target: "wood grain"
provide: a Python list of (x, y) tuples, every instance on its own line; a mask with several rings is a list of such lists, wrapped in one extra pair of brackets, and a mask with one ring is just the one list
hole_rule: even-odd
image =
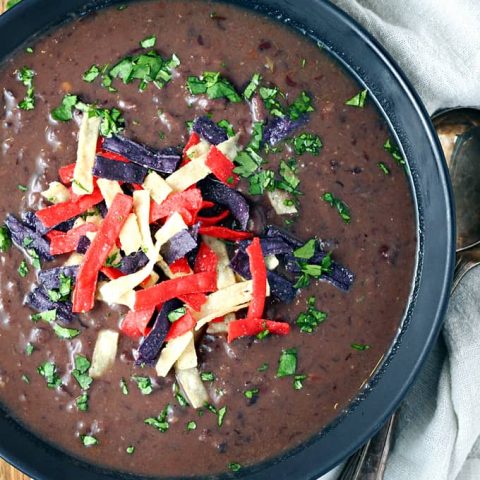
[[(0, 480), (29, 480), (28, 477), (24, 475), (17, 470), (12, 467), (7, 463), (0, 460)], [(0, 0), (0, 15), (6, 8), (7, 0)]]

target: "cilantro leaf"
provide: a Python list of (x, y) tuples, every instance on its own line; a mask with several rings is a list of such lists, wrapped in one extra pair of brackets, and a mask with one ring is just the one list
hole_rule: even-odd
[(30, 110), (34, 109), (35, 105), (34, 89), (33, 84), (33, 79), (36, 73), (31, 69), (27, 67), (22, 67), (18, 73), (18, 80), (22, 82), (27, 89), (25, 97), (19, 102), (18, 107), (24, 110)]
[(301, 259), (309, 260), (313, 257), (316, 251), (317, 244), (317, 240), (315, 238), (311, 238), (313, 239), (308, 240), (304, 245), (298, 248), (293, 252), (295, 257)]
[(379, 162), (378, 165), (378, 166), (382, 172), (386, 175), (388, 175), (390, 174), (390, 170), (383, 162)]
[(345, 102), (345, 105), (351, 106), (359, 108), (364, 108), (366, 101), (368, 92), (365, 88), (365, 90), (363, 90), (353, 97)]
[(211, 99), (225, 98), (233, 103), (238, 103), (242, 101), (242, 99), (233, 86), (228, 80), (221, 76), (220, 72), (205, 72), (200, 77), (190, 76), (187, 80), (187, 87), (192, 95), (205, 94)]
[(168, 431), (169, 427), (168, 418), (168, 414), (171, 408), (169, 404), (168, 404), (157, 417), (150, 417), (144, 420), (144, 423), (151, 426), (155, 428), (163, 433)]
[(335, 208), (342, 219), (346, 224), (350, 223), (351, 217), (350, 211), (347, 205), (343, 201), (336, 197), (330, 192), (326, 192), (322, 197), (324, 201), (325, 201), (333, 208)]
[(404, 165), (406, 164), (405, 159), (404, 159), (398, 146), (393, 143), (391, 139), (387, 139), (384, 145), (384, 149), (386, 150), (399, 165)]
[(280, 103), (278, 99), (279, 96), (284, 96), (282, 92), (276, 86), (272, 87), (263, 87), (263, 86), (259, 88), (259, 94), (261, 99), (262, 99), (266, 109), (268, 110), (271, 115), (281, 117), (285, 115), (284, 107)]
[(277, 372), (277, 377), (291, 376), (295, 374), (297, 365), (297, 352), (296, 348), (291, 348), (286, 350), (282, 350), (279, 360)]
[(314, 155), (318, 155), (323, 145), (319, 137), (316, 135), (309, 133), (303, 133), (293, 139), (293, 144), (295, 151), (296, 155), (301, 155), (307, 152)]
[(76, 405), (78, 410), (81, 411), (88, 411), (88, 403), (89, 397), (87, 392), (83, 392), (80, 396), (76, 398)]
[(325, 321), (327, 317), (326, 313), (317, 309), (315, 305), (315, 297), (311, 296), (308, 300), (307, 304), (308, 306), (306, 312), (301, 312), (298, 316), (296, 320), (296, 324), (300, 327), (300, 331), (304, 333), (311, 333), (317, 328), (319, 324)]
[(26, 276), (28, 273), (28, 268), (27, 264), (25, 260), (22, 260), (22, 261), (19, 266), (17, 271), (21, 277), (26, 277)]
[(314, 111), (311, 98), (305, 91), (302, 91), (295, 100), (288, 108), (288, 115), (292, 120), (296, 120), (306, 113)]
[(75, 369), (72, 371), (72, 375), (76, 380), (80, 386), (84, 390), (88, 390), (94, 380), (88, 374), (89, 369), (91, 364), (90, 361), (83, 355), (77, 354), (74, 361), (75, 365)]
[(303, 387), (303, 382), (306, 378), (307, 380), (307, 375), (301, 374), (300, 375), (296, 375), (294, 376), (293, 385), (294, 390), (301, 390)]
[(48, 361), (38, 366), (37, 370), (40, 375), (46, 379), (48, 388), (57, 388), (61, 386), (62, 382), (60, 378), (57, 373), (57, 369), (56, 365), (52, 362)]
[(63, 98), (60, 106), (52, 110), (51, 113), (52, 118), (58, 121), (70, 121), (73, 117), (73, 111), (78, 100), (78, 98), (76, 95), (66, 94)]
[(94, 64), (88, 69), (88, 70), (84, 72), (82, 78), (85, 82), (92, 83), (100, 74), (100, 70), (98, 66)]
[(146, 49), (154, 47), (156, 43), (156, 36), (154, 35), (147, 37), (141, 41), (140, 40), (140, 45), (141, 47)]
[(0, 252), (7, 252), (11, 246), (12, 244), (10, 233), (8, 229), (5, 225), (4, 225), (0, 227)]
[(90, 435), (82, 435), (81, 438), (83, 445), (87, 447), (96, 445), (99, 443), (97, 439), (94, 436)]
[(254, 73), (249, 83), (244, 90), (243, 95), (246, 100), (250, 100), (254, 94), (258, 87), (262, 79), (262, 75), (258, 73)]
[(168, 313), (167, 317), (169, 321), (173, 323), (181, 318), (185, 315), (187, 310), (185, 306), (184, 306), (173, 310)]
[(354, 349), (358, 351), (364, 351), (369, 349), (370, 347), (371, 346), (366, 344), (352, 343), (351, 346)]
[(148, 395), (152, 393), (153, 391), (152, 383), (150, 378), (149, 377), (139, 376), (131, 376), (132, 380), (136, 383), (142, 395)]

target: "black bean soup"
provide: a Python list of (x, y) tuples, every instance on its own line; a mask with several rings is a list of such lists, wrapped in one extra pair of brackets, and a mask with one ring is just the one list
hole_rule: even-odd
[[(25, 425), (43, 438), (87, 461), (130, 472), (163, 476), (205, 474), (233, 470), (273, 457), (310, 438), (341, 412), (363, 386), (388, 349), (400, 325), (410, 291), (416, 252), (415, 218), (404, 162), (371, 98), (318, 45), (268, 19), (236, 7), (210, 2), (157, 0), (114, 7), (71, 21), (4, 61), (0, 71), (1, 162), (0, 166), (1, 252), (0, 401)], [(120, 295), (118, 285), (139, 271), (147, 272)], [(162, 262), (149, 261), (163, 234)]]

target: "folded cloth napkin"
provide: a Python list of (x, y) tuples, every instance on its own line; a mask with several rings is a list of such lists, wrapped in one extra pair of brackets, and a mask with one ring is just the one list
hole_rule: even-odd
[[(394, 444), (387, 465), (385, 480), (480, 480), (480, 267), (467, 275), (452, 296), (442, 334), (415, 383), (400, 408)], [(360, 22), (389, 52), (398, 63), (418, 91), (430, 113), (442, 108), (460, 106), (480, 106), (480, 0), (332, 0), (335, 4)], [(334, 480), (338, 475), (339, 467), (320, 480)]]

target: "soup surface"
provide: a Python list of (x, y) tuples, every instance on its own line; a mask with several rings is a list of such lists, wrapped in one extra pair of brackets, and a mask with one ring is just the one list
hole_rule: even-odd
[[(81, 331), (72, 339), (60, 339), (47, 321), (31, 321), (32, 309), (24, 304), (26, 295), (37, 282), (37, 272), (28, 255), (14, 246), (0, 256), (0, 401), (31, 430), (78, 457), (116, 469), (151, 475), (208, 474), (246, 466), (280, 454), (316, 434), (348, 405), (387, 351), (399, 327), (409, 295), (415, 261), (416, 233), (413, 205), (405, 172), (388, 141), (389, 131), (370, 98), (358, 95), (361, 88), (317, 45), (273, 21), (232, 6), (196, 1), (158, 1), (130, 4), (125, 9), (111, 8), (73, 21), (53, 31), (2, 63), (0, 71), (0, 210), (2, 219), (10, 212), (18, 217), (27, 210), (36, 211), (50, 204), (39, 194), (58, 178), (58, 168), (76, 162), (80, 112), (74, 113), (71, 121), (55, 121), (50, 114), (67, 94), (75, 94), (83, 102), (120, 110), (126, 124), (123, 135), (157, 149), (172, 146), (184, 147), (190, 136), (185, 122), (207, 115), (216, 122), (227, 120), (240, 135), (238, 142), (244, 148), (251, 139), (253, 123), (260, 120), (273, 121), (275, 107), (268, 103), (268, 88), (276, 87), (285, 94), (276, 96), (281, 105), (290, 105), (306, 91), (314, 111), (307, 112), (308, 121), (272, 148), (260, 152), (268, 169), (275, 172), (293, 157), (299, 184), (284, 206), (296, 205), (297, 214), (275, 214), (267, 195), (249, 195), (249, 179), (242, 173), (239, 187), (251, 204), (251, 218), (248, 229), (258, 233), (269, 224), (281, 227), (303, 242), (319, 238), (317, 247), (332, 253), (332, 258), (355, 275), (348, 292), (308, 273), (291, 304), (268, 299), (264, 317), (290, 323), (289, 335), (246, 336), (228, 343), (224, 333), (203, 333), (197, 339), (198, 368), (210, 397), (210, 408), (195, 409), (184, 405), (173, 375), (158, 376), (154, 367), (134, 365), (140, 340), (120, 334), (115, 364), (88, 387), (88, 408), (77, 400), (87, 393), (72, 374), (79, 354), (91, 360), (100, 329), (118, 330), (128, 307), (96, 301), (95, 308), (63, 326)], [(115, 77), (109, 89), (102, 86), (102, 72), (88, 83), (82, 76), (93, 66), (115, 65), (120, 59), (152, 50), (169, 59), (174, 53), (180, 60), (163, 89), (150, 82), (139, 92), (139, 80), (125, 84)], [(205, 72), (219, 72), (241, 93), (255, 73), (262, 75), (263, 96), (258, 89), (249, 100), (239, 102), (192, 93), (186, 86), (190, 77), (199, 77)], [(34, 109), (21, 109), (19, 104), (28, 94), (18, 74), (24, 66), (33, 71)], [(295, 374), (281, 376), (279, 362), (282, 352), (296, 352)], [(55, 365), (59, 383), (51, 389), (37, 368), (47, 362)], [(165, 431), (144, 421), (159, 416), (168, 405)], [(299, 315), (305, 312), (310, 312), (319, 324), (302, 330)], [(42, 264), (43, 269), (64, 264), (67, 254)], [(137, 377), (148, 378), (142, 388)], [(237, 247), (229, 242), (230, 256)], [(138, 43), (149, 38), (144, 49)]]

